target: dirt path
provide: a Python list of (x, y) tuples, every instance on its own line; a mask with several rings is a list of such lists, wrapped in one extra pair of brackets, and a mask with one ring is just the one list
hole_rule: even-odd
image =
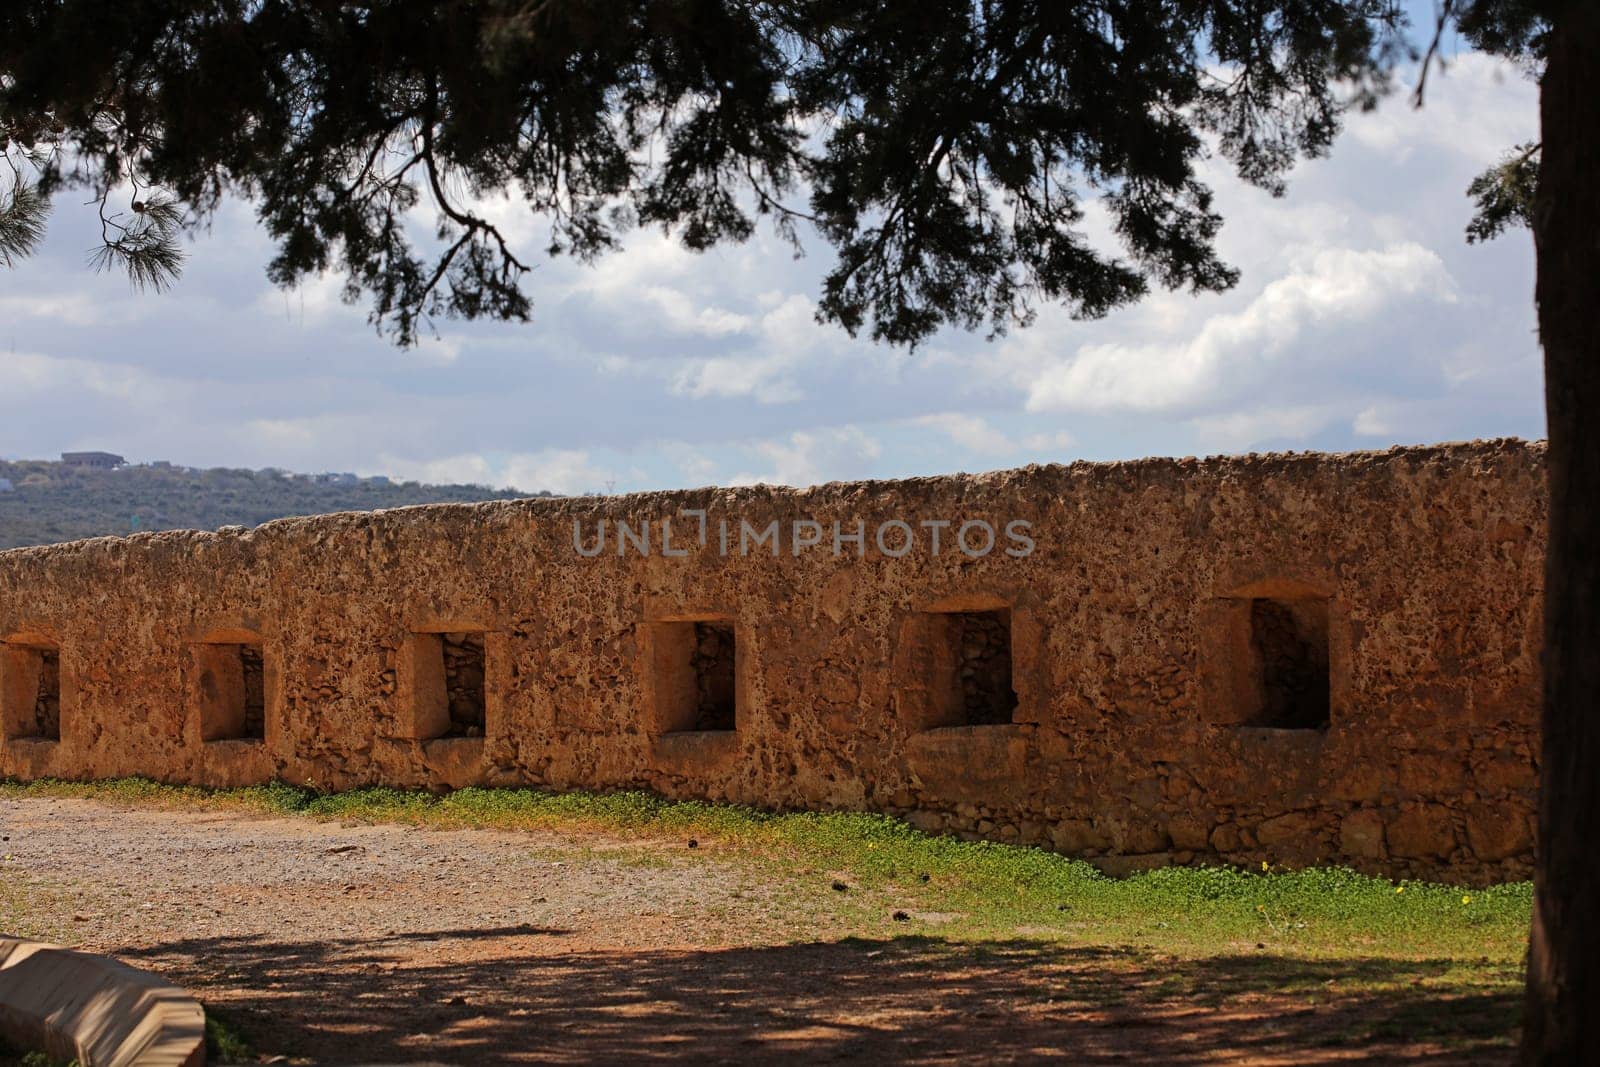
[[(264, 1057), (333, 1064), (436, 1063), (748, 1062), (796, 1057), (812, 1061), (1015, 1062), (1054, 1057), (1080, 1062), (1421, 1063), (1504, 1062), (1505, 1052), (1480, 1039), (1449, 1048), (1406, 1041), (1405, 1020), (1418, 1010), (1459, 1012), (1466, 1023), (1483, 1005), (1361, 994), (1357, 961), (1310, 961), (1231, 955), (1193, 962), (1026, 937), (977, 943), (942, 939), (929, 922), (897, 923), (877, 905), (834, 890), (827, 872), (777, 885), (738, 854), (680, 841), (645, 843), (544, 834), (430, 830), (105, 806), (92, 801), (31, 799), (0, 801), (0, 928), (117, 956), (184, 985), (242, 1029)], [(1299, 985), (1340, 982), (1355, 991), (1314, 1000), (1278, 992), (1286, 965)], [(1382, 1031), (1388, 1019), (1396, 1036), (1350, 1044), (1350, 1033)]]

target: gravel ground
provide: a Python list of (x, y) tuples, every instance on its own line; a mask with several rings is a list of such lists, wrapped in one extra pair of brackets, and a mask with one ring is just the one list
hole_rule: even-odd
[[(870, 904), (831, 890), (831, 874), (776, 880), (748, 858), (708, 843), (616, 841), (590, 835), (435, 830), (110, 806), (86, 800), (28, 799), (0, 801), (0, 928), (116, 956), (186, 987), (248, 1037), (265, 1062), (340, 1064), (838, 1061), (956, 1063), (1070, 1059), (1076, 1062), (1421, 1063), (1495, 1062), (1504, 1057), (1406, 1042), (1339, 1047), (1352, 1024), (1417, 1007), (1355, 994), (1315, 1007), (1275, 991), (1269, 974), (1233, 957), (1173, 964), (1125, 951), (1026, 939), (974, 943), (940, 939), (936, 914), (925, 914), (910, 937)], [(1228, 995), (1204, 1007), (1167, 985), (1175, 964)], [(1329, 981), (1349, 976), (1329, 960)]]

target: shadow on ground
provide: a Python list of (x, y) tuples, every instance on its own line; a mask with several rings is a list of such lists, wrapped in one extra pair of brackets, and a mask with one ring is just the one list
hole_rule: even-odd
[(1057, 1057), (1092, 1063), (1260, 1062), (1504, 1063), (1514, 1034), (1520, 999), (1509, 984), (1490, 993), (1452, 996), (1426, 984), (1446, 971), (1447, 961), (1308, 960), (1262, 953), (1195, 960), (1162, 959), (1136, 950), (1080, 947), (1025, 940), (970, 943), (918, 937), (708, 950), (600, 951), (564, 948), (565, 931), (514, 927), (439, 931), (371, 939), (309, 943), (286, 938), (199, 938), (116, 953), (129, 962), (158, 970), (224, 1011), (262, 1053), (282, 1053), (323, 1063), (744, 1062), (793, 1057), (811, 1061), (1007, 1062)]

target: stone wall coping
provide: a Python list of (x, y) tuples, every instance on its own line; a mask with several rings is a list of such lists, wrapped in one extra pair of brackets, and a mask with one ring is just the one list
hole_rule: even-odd
[(1198, 457), (1162, 457), (1109, 461), (1078, 460), (1068, 464), (1037, 464), (976, 474), (961, 473), (828, 483), (798, 488), (765, 484), (650, 491), (604, 496), (540, 497), (472, 503), (437, 503), (367, 511), (350, 511), (275, 519), (254, 527), (226, 526), (215, 531), (189, 530), (151, 531), (3, 550), (0, 559), (20, 559), (30, 554), (66, 555), (87, 549), (210, 541), (247, 541), (311, 537), (370, 522), (405, 525), (409, 520), (446, 515), (460, 519), (491, 521), (513, 516), (555, 521), (586, 517), (670, 516), (680, 508), (726, 508), (747, 505), (824, 511), (834, 507), (867, 505), (875, 498), (887, 502), (955, 489), (986, 493), (1010, 490), (1024, 483), (1068, 487), (1079, 479), (1092, 484), (1127, 483), (1130, 488), (1196, 477), (1263, 477), (1299, 468), (1330, 477), (1347, 477), (1391, 467), (1397, 460), (1420, 467), (1431, 464), (1464, 465), (1512, 453), (1544, 454), (1546, 442), (1505, 437), (1338, 453), (1303, 451)]
[(17, 1047), (42, 1049), (53, 1057), (74, 1058), (85, 1067), (203, 1067), (205, 1060), (205, 1017), (202, 1007), (189, 995), (156, 976), (110, 958), (43, 943), (0, 936), (0, 1034)]

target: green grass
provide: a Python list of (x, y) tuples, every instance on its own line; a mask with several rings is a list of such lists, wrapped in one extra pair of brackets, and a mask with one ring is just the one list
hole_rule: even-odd
[(228, 1016), (209, 1006), (205, 1006), (205, 1033), (208, 1062), (219, 1064), (243, 1063), (255, 1059), (255, 1053), (251, 1043)]
[(4, 1040), (0, 1040), (0, 1064), (13, 1065), (13, 1067), (79, 1067), (79, 1062), (75, 1059), (57, 1059), (42, 1051), (36, 1050), (24, 1050), (14, 1047)]
[[(127, 806), (219, 811), (346, 822), (406, 824), (423, 828), (531, 831), (528, 852), (548, 860), (651, 867), (704, 867), (707, 878), (737, 878), (735, 891), (695, 914), (707, 945), (855, 946), (872, 958), (893, 950), (897, 971), (949, 974), (992, 966), (1016, 977), (1015, 999), (1077, 1003), (1088, 1009), (1162, 1010), (1173, 1002), (1229, 1010), (1259, 1002), (1289, 1011), (1310, 1044), (1363, 1047), (1371, 1043), (1425, 1041), (1466, 1054), (1498, 1054), (1509, 1048), (1518, 1023), (1532, 891), (1530, 883), (1471, 888), (1369, 877), (1346, 869), (1164, 868), (1115, 880), (1086, 863), (1036, 849), (926, 835), (891, 817), (854, 813), (772, 813), (741, 806), (669, 801), (646, 792), (552, 794), (528, 789), (465, 789), (442, 795), (380, 787), (328, 794), (280, 783), (235, 790), (215, 790), (124, 779), (89, 783), (0, 781), (0, 798), (74, 797)], [(19, 928), (67, 915), (28, 881), (0, 876), (0, 907)], [(225, 1020), (208, 1015), (208, 1037), (215, 1060), (248, 1060), (250, 1046)]]
[[(668, 800), (643, 792), (553, 794), (529, 789), (464, 789), (443, 795), (376, 787), (329, 794), (279, 783), (233, 790), (170, 786), (136, 778), (84, 783), (53, 781), (0, 783), (0, 797), (63, 796), (130, 804), (219, 809), (320, 819), (402, 823), (424, 827), (594, 832), (641, 842), (637, 862), (660, 862), (660, 841), (695, 838), (723, 858), (753, 865), (772, 881), (841, 879), (849, 886), (834, 911), (886, 924), (890, 908), (943, 913), (938, 934), (966, 939), (1024, 935), (1097, 944), (1130, 945), (1188, 956), (1261, 946), (1309, 958), (1371, 954), (1391, 958), (1444, 960), (1468, 977), (1512, 978), (1521, 964), (1531, 913), (1532, 887), (1524, 882), (1478, 889), (1410, 881), (1398, 883), (1335, 867), (1294, 870), (1243, 870), (1227, 867), (1163, 868), (1114, 880), (1086, 863), (1034, 848), (927, 835), (887, 816), (856, 813), (770, 813), (742, 806)], [(926, 927), (919, 922), (884, 927), (909, 933)]]

